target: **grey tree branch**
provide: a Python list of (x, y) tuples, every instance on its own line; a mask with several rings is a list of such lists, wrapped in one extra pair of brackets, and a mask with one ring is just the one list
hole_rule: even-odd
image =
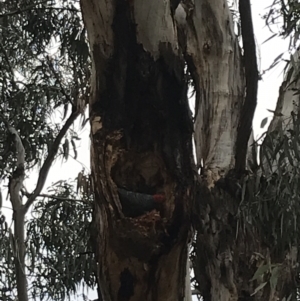
[(3, 115), (0, 116), (8, 130), (14, 137), (16, 150), (17, 164), (16, 168), (13, 173), (9, 183), (9, 190), (10, 200), (12, 204), (13, 209), (14, 233), (14, 238), (16, 246), (16, 252), (14, 260), (15, 264), (16, 280), (17, 284), (18, 300), (21, 301), (28, 301), (27, 279), (25, 272), (25, 236), (24, 232), (25, 224), (25, 212), (20, 192), (22, 188), (25, 175), (25, 150), (20, 137), (16, 129), (9, 124)]
[(18, 133), (15, 128), (11, 127), (9, 127), (9, 129), (10, 133), (14, 135), (15, 139), (16, 150), (17, 156), (17, 168), (19, 167), (23, 167), (24, 169), (25, 159), (25, 150), (23, 146), (22, 142)]
[(43, 197), (48, 198), (55, 199), (63, 201), (67, 201), (80, 202), (86, 204), (88, 204), (88, 202), (82, 199), (73, 199), (65, 197), (56, 196), (54, 195), (44, 194), (40, 194), (36, 197)]
[(9, 183), (9, 189), (10, 199), (14, 210), (15, 210), (22, 205), (20, 194), (21, 188), (22, 188), (25, 175), (24, 164), (25, 166), (25, 150), (20, 137), (16, 129), (9, 124), (4, 115), (0, 113), (0, 117), (5, 126), (9, 132), (13, 135), (15, 143), (16, 150), (17, 164), (16, 168), (13, 173)]
[(22, 188), (25, 175), (24, 165), (25, 163), (25, 150), (23, 146), (22, 142), (18, 133), (13, 127), (9, 127), (9, 132), (14, 135), (16, 149), (17, 161), (17, 166), (11, 178), (9, 186), (9, 190), (11, 202), (14, 210), (15, 210), (20, 206), (22, 205), (20, 194), (21, 188)]
[(235, 168), (238, 173), (243, 173), (246, 166), (246, 159), (248, 147), (248, 143), (252, 129), (252, 122), (257, 102), (257, 95), (259, 74), (258, 71), (256, 53), (256, 49), (252, 19), (250, 0), (239, 0), (239, 11), (240, 15), (244, 55), (244, 63), (246, 79), (246, 95), (244, 104), (241, 111), (240, 120), (237, 132), (235, 163)]
[(32, 204), (36, 198), (41, 192), (43, 188), (48, 175), (48, 173), (55, 157), (58, 151), (60, 143), (68, 130), (72, 124), (76, 119), (79, 116), (80, 112), (79, 110), (72, 112), (70, 116), (55, 139), (53, 144), (43, 165), (40, 170), (37, 185), (34, 191), (30, 196), (27, 201), (25, 205), (25, 211), (27, 212), (29, 208)]

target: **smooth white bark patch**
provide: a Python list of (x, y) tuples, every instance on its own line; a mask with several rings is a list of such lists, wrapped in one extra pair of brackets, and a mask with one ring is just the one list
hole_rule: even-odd
[[(288, 133), (288, 131), (293, 129), (294, 125), (291, 114), (294, 111), (295, 115), (299, 114), (300, 97), (299, 92), (300, 83), (299, 74), (297, 67), (300, 61), (299, 58), (300, 52), (298, 49), (293, 56), (293, 60), (294, 62), (287, 72), (285, 79), (281, 86), (279, 90), (279, 95), (274, 115), (268, 129), (269, 133), (277, 130), (283, 133)], [(277, 160), (270, 165), (268, 161), (265, 156), (267, 151), (266, 147), (264, 152), (262, 148), (260, 155), (261, 164), (264, 168), (264, 174), (265, 176), (272, 173), (277, 171), (280, 154), (281, 153), (277, 153), (276, 156)], [(286, 166), (291, 166), (289, 159), (286, 154), (286, 156), (283, 160), (286, 162)], [(274, 138), (274, 144), (279, 142)], [(275, 156), (272, 153), (271, 156)]]
[(87, 29), (89, 41), (91, 48), (96, 44), (101, 52), (97, 54), (107, 59), (112, 55), (114, 46), (113, 39), (113, 31), (112, 27), (114, 15), (114, 1), (106, 0), (82, 0), (81, 2), (82, 12)]
[(216, 175), (233, 168), (234, 164), (235, 148), (240, 111), (244, 101), (244, 74), (241, 64), (241, 56), (237, 39), (234, 33), (230, 12), (226, 0), (205, 0), (201, 1), (196, 1), (192, 17), (193, 26), (188, 26), (187, 47), (187, 53), (192, 58), (196, 71), (196, 85), (197, 89), (196, 106), (195, 135), (197, 154), (197, 162), (203, 160), (205, 170), (211, 170), (212, 174), (212, 179), (217, 179)]
[[(300, 99), (299, 89), (300, 85), (299, 73), (296, 69), (300, 62), (300, 52), (299, 50), (294, 53), (292, 61), (295, 62), (291, 66), (287, 72), (286, 77), (281, 87), (280, 92), (275, 111), (275, 114), (271, 123), (267, 131), (275, 130), (279, 125), (282, 129), (287, 130), (292, 128), (291, 115), (292, 111), (297, 115), (299, 111)], [(289, 78), (287, 78), (290, 74)]]
[(185, 27), (186, 25), (186, 19), (187, 15), (185, 10), (181, 3), (180, 2), (176, 10), (175, 11), (175, 21), (176, 19), (177, 26), (181, 27)]
[(145, 50), (152, 54), (152, 55), (156, 60), (160, 55), (160, 47), (161, 43), (169, 43), (176, 54), (178, 50), (177, 34), (171, 14), (170, 8), (170, 4), (169, 0), (153, 0), (149, 1), (139, 0), (135, 0), (133, 10), (134, 18), (136, 25), (137, 38), (138, 42), (142, 44)]
[(185, 296), (184, 301), (192, 301), (192, 296), (190, 276), (190, 267), (189, 252), (188, 252), (186, 264), (186, 269), (185, 286)]
[(102, 74), (104, 67), (104, 63), (112, 56), (114, 49), (114, 35), (112, 26), (115, 12), (114, 1), (108, 0), (81, 0), (81, 6), (83, 18), (87, 29), (88, 37), (92, 55), (91, 86), (91, 97), (92, 101), (90, 103), (97, 101), (96, 96), (96, 91), (99, 90), (101, 81), (97, 78), (97, 72)]

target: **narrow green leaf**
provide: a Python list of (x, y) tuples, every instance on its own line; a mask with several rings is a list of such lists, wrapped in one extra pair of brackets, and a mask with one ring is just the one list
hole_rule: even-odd
[(69, 141), (66, 137), (64, 144), (63, 145), (63, 156), (67, 161), (69, 154)]
[[(276, 32), (275, 34), (274, 34), (265, 40), (262, 44), (266, 43), (267, 42), (272, 39), (278, 35)], [(281, 56), (283, 55), (282, 53)]]
[(251, 296), (255, 295), (255, 294), (266, 286), (267, 282), (263, 282), (265, 283), (261, 283), (254, 291), (251, 295)]
[(269, 269), (269, 265), (267, 264), (263, 265), (261, 265), (256, 271), (254, 275), (250, 281), (253, 281), (258, 279), (264, 275)]
[(62, 119), (63, 121), (66, 117), (68, 112), (69, 106), (67, 102), (64, 106), (63, 119)]
[(2, 192), (0, 188), (0, 212), (3, 204), (3, 201)]
[(75, 142), (72, 138), (71, 141), (71, 143), (73, 148), (74, 154), (74, 158), (77, 159), (77, 151)]
[(291, 166), (294, 166), (294, 160), (291, 155), (290, 153), (289, 144), (288, 146), (288, 141), (286, 138), (284, 141), (284, 144), (283, 144), (286, 157), (287, 157), (289, 162)]
[(263, 127), (267, 124), (268, 118), (269, 117), (265, 117), (261, 122), (260, 128), (265, 128)]
[(278, 266), (274, 267), (271, 271), (271, 275), (270, 279), (269, 283), (270, 282), (271, 289), (273, 292), (276, 288), (278, 280), (278, 275), (279, 267)]

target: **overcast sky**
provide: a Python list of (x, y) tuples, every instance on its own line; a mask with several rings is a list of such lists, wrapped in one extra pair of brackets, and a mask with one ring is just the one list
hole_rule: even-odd
[[(260, 54), (259, 63), (261, 71), (268, 69), (276, 57), (283, 52), (286, 52), (288, 48), (288, 40), (284, 40), (281, 38), (275, 38), (263, 44), (273, 33), (265, 26), (264, 20), (262, 20), (261, 16), (266, 13), (265, 8), (269, 6), (274, 0), (252, 0), (252, 8), (253, 20), (258, 49)], [(257, 133), (261, 132), (260, 127), (261, 120), (267, 116), (271, 118), (272, 114), (265, 109), (269, 109), (274, 110), (277, 101), (279, 89), (283, 79), (283, 75), (284, 63), (280, 63), (274, 68), (266, 73), (261, 81), (259, 81), (258, 102), (253, 124), (254, 130)], [(289, 58), (288, 52), (285, 57)]]

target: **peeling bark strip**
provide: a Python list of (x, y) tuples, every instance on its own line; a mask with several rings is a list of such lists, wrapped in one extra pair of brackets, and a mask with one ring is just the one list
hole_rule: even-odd
[[(105, 301), (115, 300), (122, 301), (158, 300), (169, 301), (183, 300), (186, 268), (187, 244), (190, 225), (189, 211), (191, 206), (193, 181), (191, 140), (193, 128), (187, 98), (187, 85), (184, 73), (184, 60), (177, 43), (177, 32), (173, 16), (175, 2), (171, 5), (169, 1), (119, 0), (112, 1), (96, 0), (82, 0), (81, 5), (91, 47), (93, 64), (92, 77), (92, 93), (90, 101), (90, 116), (92, 132), (91, 163), (96, 205), (94, 215), (94, 220), (97, 234), (96, 245), (99, 268), (98, 275), (102, 296)], [(124, 200), (120, 202), (121, 197), (130, 195), (119, 188), (129, 191), (135, 196), (148, 195), (165, 196), (165, 200), (154, 208), (148, 206), (145, 214), (138, 212), (137, 217), (130, 218), (124, 211)]]

